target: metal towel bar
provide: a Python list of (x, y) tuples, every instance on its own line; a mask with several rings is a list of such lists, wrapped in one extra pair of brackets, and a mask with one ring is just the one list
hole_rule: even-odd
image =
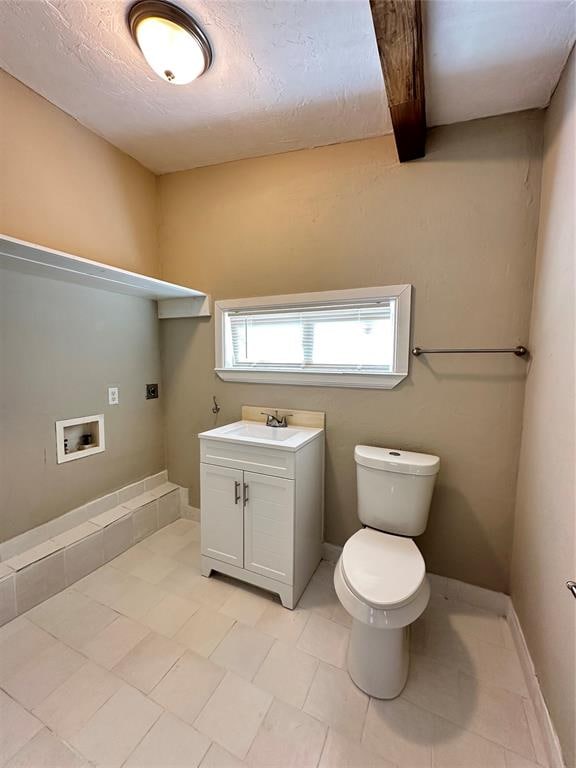
[(425, 354), (430, 354), (473, 353), (512, 353), (519, 357), (527, 356), (528, 350), (525, 346), (519, 345), (511, 348), (455, 348), (451, 349), (435, 348), (425, 348), (415, 347), (411, 349), (413, 356), (419, 356)]

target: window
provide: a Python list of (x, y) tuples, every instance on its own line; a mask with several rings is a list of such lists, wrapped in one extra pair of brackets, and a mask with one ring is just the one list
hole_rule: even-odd
[(375, 288), (222, 301), (216, 303), (216, 371), (221, 378), (230, 381), (352, 387), (392, 388), (407, 375), (411, 285), (401, 285)]

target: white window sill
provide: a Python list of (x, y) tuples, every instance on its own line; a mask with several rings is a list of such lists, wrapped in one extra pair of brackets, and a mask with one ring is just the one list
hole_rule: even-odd
[(384, 389), (393, 389), (407, 376), (407, 372), (383, 374), (320, 373), (303, 371), (293, 372), (285, 372), (262, 370), (239, 370), (216, 368), (215, 371), (220, 378), (225, 381), (250, 383), (332, 387), (351, 388)]

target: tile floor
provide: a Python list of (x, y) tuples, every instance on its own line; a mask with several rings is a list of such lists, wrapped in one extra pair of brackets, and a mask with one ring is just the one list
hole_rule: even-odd
[(144, 767), (179, 768), (285, 768), (532, 768), (545, 765), (545, 756), (519, 664), (506, 621), (498, 615), (436, 595), (412, 632), (412, 665), (408, 685), (399, 699), (387, 702), (370, 699), (352, 684), (344, 668), (350, 625), (334, 594), (331, 565), (322, 562), (296, 610), (288, 612), (273, 596), (223, 577), (206, 579), (199, 574), (199, 524), (179, 519), (64, 591), (0, 629), (0, 765), (9, 768)]

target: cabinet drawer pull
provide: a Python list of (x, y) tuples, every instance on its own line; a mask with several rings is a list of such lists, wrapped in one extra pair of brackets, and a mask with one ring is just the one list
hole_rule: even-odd
[(243, 502), (245, 506), (249, 500), (248, 491), (248, 484), (244, 482), (243, 487)]
[(239, 481), (235, 481), (235, 502), (236, 506), (239, 503), (240, 499), (240, 488), (241, 484)]

